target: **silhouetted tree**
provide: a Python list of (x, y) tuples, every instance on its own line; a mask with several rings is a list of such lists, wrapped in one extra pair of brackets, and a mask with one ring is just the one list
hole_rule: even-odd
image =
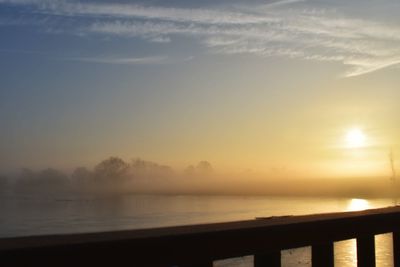
[(200, 161), (196, 167), (196, 170), (201, 173), (204, 173), (209, 174), (213, 172), (213, 169), (211, 165), (208, 161)]
[(129, 167), (130, 166), (121, 159), (117, 157), (111, 157), (105, 160), (104, 160), (94, 167), (94, 177), (97, 181), (101, 182), (121, 180), (121, 179), (126, 178), (127, 172)]
[(71, 178), (74, 183), (79, 186), (85, 186), (89, 184), (93, 179), (93, 173), (86, 168), (84, 167), (77, 167), (73, 172), (71, 175)]
[(139, 158), (132, 160), (131, 164), (131, 168), (135, 170), (136, 171), (146, 171), (148, 169), (148, 165), (147, 161), (143, 160)]
[(162, 176), (171, 175), (173, 172), (171, 167), (165, 165), (161, 165), (154, 162), (142, 160), (143, 159), (137, 158), (139, 159), (132, 160), (130, 167), (133, 175), (142, 177), (145, 176)]
[(201, 161), (194, 167), (193, 165), (189, 165), (184, 171), (184, 174), (187, 176), (204, 176), (209, 175), (213, 173), (213, 169), (211, 165), (208, 161)]

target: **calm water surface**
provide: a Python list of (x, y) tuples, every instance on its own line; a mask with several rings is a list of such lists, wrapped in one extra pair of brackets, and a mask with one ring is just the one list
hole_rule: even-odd
[[(322, 198), (276, 197), (228, 196), (213, 196), (131, 195), (86, 197), (78, 196), (21, 196), (9, 195), (0, 197), (0, 237), (5, 237), (65, 233), (90, 232), (114, 230), (146, 228), (165, 226), (254, 219), (255, 217), (304, 214), (356, 210), (389, 206), (393, 206), (393, 201), (389, 199), (369, 199)], [(335, 243), (335, 266), (344, 267), (355, 266), (355, 239)], [(377, 258), (377, 265), (381, 267), (393, 266), (392, 259), (391, 234), (376, 236)], [(310, 262), (311, 254), (310, 247), (301, 249), (282, 251), (283, 266), (311, 266)], [(215, 266), (251, 266), (252, 257), (245, 257), (216, 262)]]

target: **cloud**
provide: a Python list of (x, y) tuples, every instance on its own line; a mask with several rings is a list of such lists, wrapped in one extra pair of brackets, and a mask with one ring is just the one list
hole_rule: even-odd
[(76, 61), (78, 61), (92, 63), (114, 64), (119, 65), (132, 65), (153, 64), (161, 64), (166, 63), (167, 59), (167, 57), (163, 56), (152, 56), (148, 57), (125, 58), (119, 57), (85, 57), (69, 58), (65, 60)]
[(264, 6), (269, 7), (274, 7), (286, 5), (297, 3), (304, 2), (308, 0), (282, 0), (280, 1), (276, 1), (269, 3)]
[(37, 0), (0, 0), (0, 3), (9, 4), (17, 5), (20, 4), (31, 4), (38, 3), (41, 1)]
[(151, 37), (150, 36), (149, 41), (157, 43), (170, 43), (171, 41), (171, 39), (167, 36), (153, 36), (155, 37)]
[(69, 16), (92, 16), (110, 18), (129, 18), (152, 19), (168, 21), (185, 22), (211, 24), (236, 24), (263, 23), (271, 21), (270, 18), (239, 12), (223, 10), (203, 9), (198, 8), (194, 9), (166, 7), (146, 6), (133, 4), (113, 3), (107, 3), (60, 1), (56, 0), (52, 1), (46, 0), (0, 0), (0, 3), (13, 4), (28, 4), (35, 8), (35, 12), (46, 14)]
[[(350, 16), (333, 9), (311, 7), (305, 0), (285, 0), (264, 4), (231, 7), (218, 7), (214, 9), (149, 6), (133, 4), (59, 1), (31, 0), (0, 0), (0, 3), (24, 5), (29, 6), (32, 13), (48, 17), (56, 16), (60, 19), (72, 17), (81, 23), (73, 24), (72, 33), (84, 35), (91, 34), (129, 38), (140, 38), (149, 42), (168, 43), (175, 41), (174, 36), (183, 36), (195, 39), (212, 53), (229, 55), (238, 54), (250, 54), (262, 57), (275, 56), (340, 63), (350, 67), (344, 76), (349, 77), (361, 75), (399, 64), (400, 50), (400, 27), (362, 17)], [(158, 63), (164, 60), (159, 58), (120, 59), (116, 58), (80, 58), (81, 61), (116, 64), (139, 64)]]
[(400, 64), (400, 58), (387, 58), (378, 62), (374, 60), (369, 61), (368, 59), (356, 59), (352, 60), (344, 61), (344, 64), (353, 66), (353, 68), (348, 71), (345, 75), (347, 77), (352, 77), (361, 75), (373, 72), (377, 70), (389, 67)]

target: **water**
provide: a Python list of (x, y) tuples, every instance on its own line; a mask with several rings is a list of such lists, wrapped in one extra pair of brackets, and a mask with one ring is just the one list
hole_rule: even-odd
[[(317, 198), (281, 197), (229, 196), (204, 196), (140, 195), (100, 196), (95, 197), (73, 196), (65, 196), (9, 195), (0, 197), (0, 237), (24, 236), (61, 233), (73, 233), (145, 228), (215, 222), (242, 220), (271, 216), (290, 215), (357, 210), (390, 206), (394, 204), (391, 199), (373, 199)], [(344, 267), (356, 266), (356, 260), (355, 239), (335, 243), (335, 266)], [(377, 260), (377, 266), (382, 267), (393, 266), (392, 257), (391, 234), (376, 236)], [(283, 266), (310, 266), (311, 254), (310, 248), (299, 248), (301, 249), (282, 251)], [(252, 256), (215, 262), (218, 267), (230, 266), (251, 266)]]

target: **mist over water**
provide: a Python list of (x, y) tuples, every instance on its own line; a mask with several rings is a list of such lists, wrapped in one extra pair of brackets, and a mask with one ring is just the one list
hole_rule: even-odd
[(1, 221), (0, 236), (16, 236), (58, 233), (88, 232), (127, 229), (148, 228), (166, 226), (242, 220), (252, 219), (259, 217), (294, 215), (346, 211), (350, 211), (389, 206), (393, 205), (392, 199), (363, 199), (298, 197), (237, 196), (165, 195), (148, 195), (123, 194), (119, 195), (94, 196), (38, 195), (20, 195), (2, 196), (0, 206), (2, 211), (0, 215)]
[(79, 194), (85, 196), (104, 194), (108, 195), (129, 193), (152, 194), (180, 194), (213, 195), (249, 195), (302, 196), (322, 196), (360, 198), (393, 197), (397, 189), (389, 178), (384, 177), (314, 178), (285, 176), (277, 174), (260, 173), (249, 171), (224, 173), (220, 171), (207, 161), (201, 161), (194, 165), (190, 165), (182, 170), (176, 170), (169, 166), (138, 158), (130, 161), (126, 161), (118, 157), (110, 157), (95, 165), (92, 169), (84, 167), (78, 167), (68, 172), (49, 167), (42, 170), (35, 170), (24, 168), (13, 174), (0, 176), (0, 194), (17, 194), (30, 195), (34, 194), (47, 195), (74, 195)]

